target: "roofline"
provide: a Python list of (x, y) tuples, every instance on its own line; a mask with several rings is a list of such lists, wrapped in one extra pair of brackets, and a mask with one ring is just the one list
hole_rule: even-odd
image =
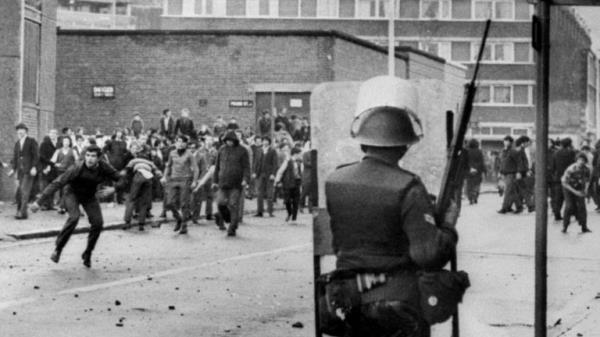
[[(221, 36), (230, 35), (253, 36), (301, 36), (324, 37), (334, 37), (387, 55), (388, 51), (387, 48), (366, 40), (362, 39), (350, 34), (335, 30), (85, 30), (63, 29), (57, 28), (57, 35), (63, 35), (112, 36), (134, 36), (157, 35), (214, 35)], [(445, 59), (426, 52), (408, 47), (396, 47), (395, 58), (407, 61), (409, 60), (408, 52), (412, 52), (444, 64), (447, 63)]]

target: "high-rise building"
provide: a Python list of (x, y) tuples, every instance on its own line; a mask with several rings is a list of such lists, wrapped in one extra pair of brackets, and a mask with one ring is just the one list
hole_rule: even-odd
[[(508, 134), (515, 136), (534, 134), (535, 100), (535, 73), (534, 54), (531, 45), (531, 18), (535, 9), (525, 0), (394, 0), (394, 8), (396, 45), (419, 49), (466, 66), (472, 71), (486, 18), (491, 18), (493, 22), (479, 77), (479, 88), (470, 130), (471, 135), (481, 140), (488, 150), (500, 147), (502, 138)], [(387, 43), (387, 18), (391, 9), (389, 0), (164, 0), (160, 28), (170, 30), (242, 29), (259, 30), (292, 30), (317, 29), (342, 31), (383, 45)], [(594, 140), (600, 133), (598, 101), (598, 61), (592, 50), (589, 36), (581, 22), (568, 8), (554, 7), (552, 11), (551, 98), (551, 136), (573, 136), (577, 142), (586, 139)]]

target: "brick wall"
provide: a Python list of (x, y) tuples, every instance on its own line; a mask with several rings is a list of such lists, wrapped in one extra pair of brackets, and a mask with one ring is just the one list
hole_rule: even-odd
[[(229, 100), (254, 100), (254, 93), (248, 91), (253, 83), (317, 83), (328, 79), (327, 62), (324, 52), (328, 38), (209, 35), (193, 34), (176, 35), (154, 34), (93, 35), (70, 33), (60, 33), (58, 43), (57, 104), (56, 127), (83, 125), (88, 131), (100, 127), (105, 133), (128, 124), (134, 111), (140, 111), (148, 127), (157, 127), (163, 109), (168, 107), (177, 112), (186, 107), (191, 110), (191, 115), (195, 122), (212, 124), (218, 114), (228, 118), (234, 115), (242, 125), (253, 125), (255, 110), (246, 108), (229, 108)], [(92, 99), (92, 85), (115, 85), (116, 99)], [(199, 99), (206, 99), (208, 105), (201, 107), (198, 103)]]
[[(386, 75), (388, 72), (388, 58), (386, 54), (373, 52), (373, 51), (346, 41), (337, 39), (335, 42), (333, 58), (333, 67), (335, 75), (335, 81), (363, 81), (369, 78), (380, 75)], [(407, 62), (404, 59), (396, 58), (395, 70), (397, 77), (406, 78), (406, 66)]]
[[(218, 115), (228, 118), (235, 115), (242, 127), (254, 125), (255, 109), (229, 107), (229, 100), (255, 100), (255, 93), (249, 90), (254, 84), (273, 83), (289, 84), (294, 83), (315, 83), (343, 79), (363, 79), (388, 72), (385, 53), (325, 34), (276, 36), (270, 35), (237, 35), (194, 33), (169, 34), (142, 32), (65, 32), (59, 32), (56, 95), (56, 128), (82, 126), (91, 131), (98, 127), (107, 134), (115, 128), (128, 125), (134, 111), (140, 111), (148, 127), (157, 127), (163, 109), (168, 107), (177, 112), (184, 107), (190, 108), (192, 117), (197, 124), (203, 123), (212, 124)], [(91, 94), (93, 85), (115, 85), (116, 99), (93, 99)], [(398, 59), (397, 68), (399, 73), (404, 73), (406, 68), (402, 59)], [(198, 99), (207, 99), (207, 106), (200, 107)]]
[[(14, 126), (18, 117), (19, 102), (20, 68), (21, 59), (20, 48), (20, 26), (22, 14), (21, 11), (21, 0), (5, 0), (0, 2), (0, 79), (0, 121), (0, 161), (9, 162), (11, 158), (15, 135)], [(14, 179), (7, 177), (6, 174), (7, 170), (0, 169), (0, 198), (3, 199), (14, 193)]]

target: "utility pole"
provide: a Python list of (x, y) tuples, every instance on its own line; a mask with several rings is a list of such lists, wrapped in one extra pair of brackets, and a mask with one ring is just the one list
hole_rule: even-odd
[(536, 116), (535, 120), (536, 132), (535, 203), (536, 216), (535, 237), (536, 244), (535, 255), (535, 321), (534, 328), (536, 337), (547, 337), (547, 251), (548, 193), (547, 170), (548, 148), (549, 112), (549, 72), (550, 38), (550, 1), (544, 0), (539, 0), (536, 5), (536, 14), (533, 19), (532, 44), (536, 51), (537, 75), (537, 89)]
[(395, 5), (394, 7), (395, 0), (389, 0), (388, 27), (388, 76), (395, 76), (395, 37), (394, 39), (395, 31), (394, 33)]

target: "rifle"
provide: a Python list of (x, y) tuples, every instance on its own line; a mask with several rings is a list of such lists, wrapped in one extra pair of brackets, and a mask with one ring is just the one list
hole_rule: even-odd
[[(476, 82), (480, 64), (485, 47), (489, 31), (491, 21), (489, 18), (485, 24), (484, 32), (473, 74), (471, 81), (465, 87), (464, 101), (462, 106), (462, 110), (456, 133), (452, 134), (452, 127), (447, 128), (449, 133), (448, 137), (451, 141), (448, 150), (448, 161), (444, 173), (440, 193), (437, 199), (435, 210), (437, 224), (442, 224), (445, 212), (449, 206), (452, 199), (459, 201), (461, 197), (462, 187), (467, 159), (467, 153), (463, 148), (465, 136), (470, 119), (477, 87)], [(452, 337), (459, 337), (459, 321), (458, 312), (453, 316), (452, 327)], [(457, 271), (456, 250), (451, 259), (451, 271)], [(452, 122), (452, 115), (447, 116), (447, 122)]]

